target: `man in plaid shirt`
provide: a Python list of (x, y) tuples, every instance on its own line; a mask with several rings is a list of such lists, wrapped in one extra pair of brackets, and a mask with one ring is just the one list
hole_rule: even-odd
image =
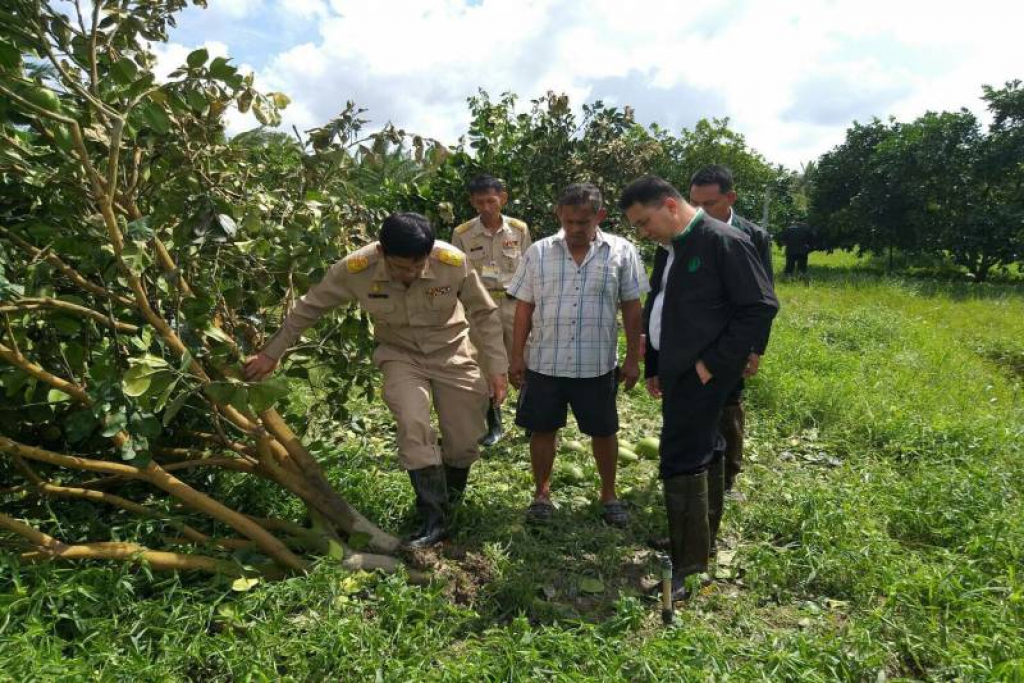
[[(510, 365), (510, 380), (521, 390), (515, 423), (532, 432), (530, 444), (531, 460), (536, 490), (526, 516), (532, 521), (545, 521), (551, 517), (550, 483), (557, 431), (566, 425), (567, 409), (571, 407), (581, 432), (592, 438), (592, 448), (601, 481), (602, 515), (607, 522), (620, 527), (628, 523), (629, 515), (615, 493), (618, 446), (617, 384), (622, 381), (628, 391), (639, 380), (642, 316), (640, 297), (650, 289), (636, 246), (621, 237), (603, 232), (597, 227), (606, 216), (600, 191), (591, 184), (574, 184), (565, 189), (556, 210), (562, 229), (556, 234), (532, 244), (507, 288), (508, 295), (517, 299)], [(617, 364), (617, 310), (621, 310), (628, 350), (620, 369)], [(527, 338), (530, 343), (528, 358), (525, 353)]]

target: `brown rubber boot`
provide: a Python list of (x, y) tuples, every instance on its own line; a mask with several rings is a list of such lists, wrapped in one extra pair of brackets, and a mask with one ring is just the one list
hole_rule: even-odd
[(709, 556), (713, 562), (716, 555), (718, 534), (724, 510), (725, 490), (725, 460), (724, 453), (719, 450), (715, 455), (707, 470), (708, 481), (707, 488), (708, 516), (710, 547)]
[(724, 406), (720, 417), (719, 428), (726, 442), (725, 457), (725, 491), (731, 491), (736, 477), (742, 470), (745, 418), (743, 406), (741, 402), (740, 404)]

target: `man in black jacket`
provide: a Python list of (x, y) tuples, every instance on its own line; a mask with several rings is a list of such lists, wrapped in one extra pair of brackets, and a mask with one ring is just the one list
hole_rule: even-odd
[[(737, 198), (732, 173), (726, 166), (710, 165), (695, 173), (690, 182), (689, 201), (695, 208), (703, 208), (707, 215), (743, 231), (752, 241), (769, 280), (773, 280), (772, 251), (771, 239), (767, 232), (759, 226), (735, 213), (733, 206)], [(743, 402), (744, 379), (755, 375), (767, 345), (767, 339), (763, 339), (750, 354), (747, 367), (736, 386), (726, 399), (721, 415), (719, 427), (726, 443), (723, 460), (713, 463), (709, 470), (709, 495), (712, 501), (716, 499), (716, 487), (723, 486), (726, 492), (731, 491), (735, 480), (742, 468), (745, 416)]]
[(749, 363), (749, 354), (767, 337), (779, 304), (753, 244), (745, 234), (691, 206), (672, 185), (655, 176), (645, 176), (631, 183), (623, 192), (619, 206), (642, 237), (660, 242), (644, 316), (647, 339), (645, 373), (649, 393), (662, 399), (663, 424), (660, 451), (660, 476), (663, 481), (673, 569), (673, 597), (687, 598), (686, 577), (707, 571), (711, 542), (707, 469), (725, 443), (717, 427), (722, 406)]

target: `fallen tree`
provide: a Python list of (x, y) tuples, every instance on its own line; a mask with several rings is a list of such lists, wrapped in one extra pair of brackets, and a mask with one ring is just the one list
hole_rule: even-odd
[[(328, 322), (278, 378), (258, 385), (240, 381), (239, 363), (263, 342), (287, 305), (340, 256), (364, 240), (381, 216), (362, 204), (353, 179), (366, 148), (357, 137), (361, 122), (351, 105), (328, 127), (310, 132), (311, 148), (282, 134), (260, 130), (227, 139), (224, 116), (230, 111), (253, 114), (263, 125), (277, 123), (288, 98), (279, 93), (262, 94), (229, 60), (198, 49), (164, 80), (157, 80), (151, 44), (162, 40), (185, 1), (72, 3), (70, 15), (46, 2), (15, 0), (0, 9), (0, 311), (0, 478), (4, 509), (34, 497), (94, 503), (97, 515), (128, 513), (167, 527), (170, 550), (122, 540), (62, 541), (7, 513), (0, 515), (0, 543), (18, 551), (23, 561), (86, 559), (147, 562), (154, 568), (275, 577), (306, 570), (311, 554), (329, 555), (354, 568), (396, 569), (397, 540), (360, 514), (329, 482), (321, 466), (274, 406), (289, 393), (288, 378), (305, 376), (314, 365), (331, 377), (331, 398), (341, 410), (352, 389), (369, 387), (367, 322), (357, 312), (343, 312)], [(218, 477), (259, 477), (302, 501), (312, 525), (252, 518), (202, 488), (212, 472)], [(230, 552), (243, 547), (267, 562), (233, 562)], [(388, 130), (374, 142), (394, 140), (400, 135)]]

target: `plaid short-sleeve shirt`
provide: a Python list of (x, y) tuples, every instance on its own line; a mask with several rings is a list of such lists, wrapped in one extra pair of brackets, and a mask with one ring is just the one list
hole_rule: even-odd
[(582, 263), (578, 266), (571, 255), (562, 232), (535, 242), (526, 252), (506, 291), (510, 296), (535, 305), (527, 361), (529, 369), (545, 375), (576, 378), (601, 376), (611, 371), (617, 364), (618, 309), (622, 302), (635, 301), (650, 290), (637, 248), (624, 238), (598, 230), (596, 237)]

